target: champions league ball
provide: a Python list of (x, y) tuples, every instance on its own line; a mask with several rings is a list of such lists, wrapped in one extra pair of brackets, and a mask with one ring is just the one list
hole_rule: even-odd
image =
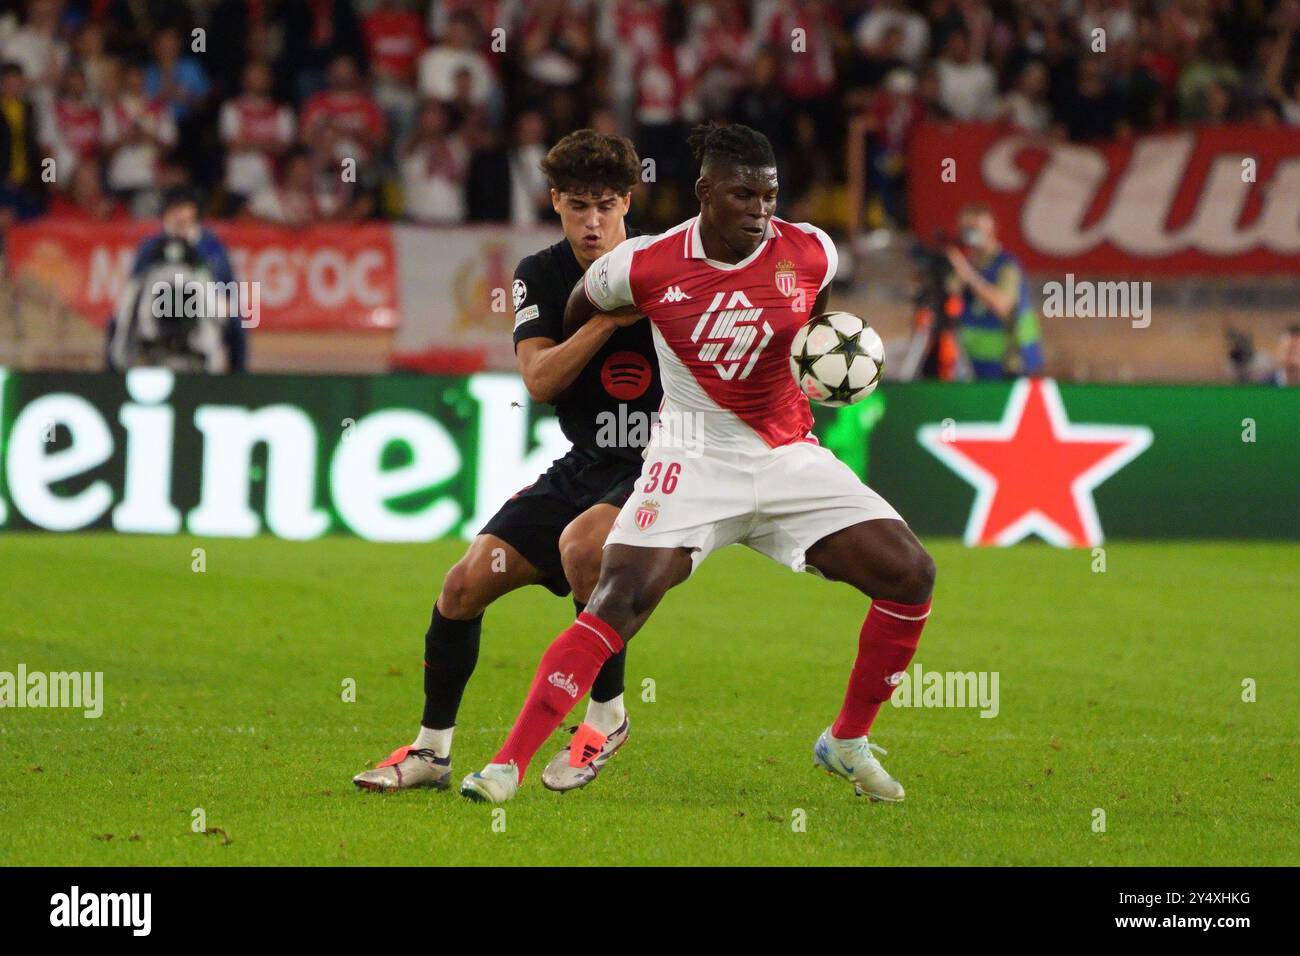
[(813, 401), (826, 406), (838, 407), (852, 404), (868, 396), (879, 383), (884, 367), (884, 345), (879, 335), (856, 316), (845, 312), (830, 312), (813, 317), (796, 332), (791, 344), (790, 364), (795, 379), (802, 391)]

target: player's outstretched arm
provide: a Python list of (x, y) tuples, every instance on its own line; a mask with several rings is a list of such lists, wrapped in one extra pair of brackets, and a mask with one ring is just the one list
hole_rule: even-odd
[(635, 306), (627, 306), (611, 311), (600, 310), (590, 299), (585, 289), (584, 281), (578, 281), (572, 290), (566, 305), (563, 323), (563, 330), (566, 341), (596, 316), (601, 316), (610, 321), (616, 326), (629, 326), (645, 317)]

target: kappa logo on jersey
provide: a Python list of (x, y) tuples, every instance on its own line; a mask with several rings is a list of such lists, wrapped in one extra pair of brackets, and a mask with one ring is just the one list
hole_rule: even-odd
[(637, 509), (634, 516), (638, 528), (643, 531), (649, 528), (656, 520), (658, 516), (660, 507), (657, 501), (646, 499)]
[[(773, 336), (772, 327), (765, 321), (758, 325), (764, 308), (753, 306), (742, 290), (731, 293), (717, 292), (698, 322), (691, 336), (692, 343), (700, 343), (704, 327), (712, 320), (712, 325), (702, 341), (698, 355), (699, 361), (713, 363), (718, 375), (725, 380), (744, 380), (749, 376), (761, 352)], [(748, 360), (738, 376), (736, 375), (747, 354)], [(725, 298), (726, 306), (721, 308)]]
[(661, 299), (661, 303), (675, 303), (693, 298), (681, 290), (679, 286), (670, 286)]
[(515, 279), (512, 286), (512, 295), (514, 308), (517, 312), (525, 300), (527, 292), (526, 285), (524, 281), (520, 279)]
[(786, 259), (777, 263), (775, 274), (775, 283), (778, 290), (785, 296), (793, 295), (797, 286), (797, 274), (792, 260)]

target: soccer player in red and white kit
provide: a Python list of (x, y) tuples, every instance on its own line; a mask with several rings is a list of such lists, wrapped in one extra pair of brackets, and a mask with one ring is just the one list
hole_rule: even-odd
[[(738, 542), (794, 568), (846, 583), (871, 598), (842, 710), (814, 746), (815, 764), (854, 783), (857, 793), (897, 802), (905, 791), (879, 764), (867, 731), (911, 660), (929, 614), (935, 563), (894, 509), (814, 439), (809, 402), (790, 373), (789, 342), (812, 313), (823, 313), (838, 260), (831, 239), (817, 227), (776, 220), (777, 172), (770, 142), (753, 128), (734, 126), (698, 128), (690, 141), (702, 166), (696, 189), (701, 214), (660, 235), (630, 238), (594, 262), (566, 303), (565, 330), (569, 334), (600, 312), (625, 325), (649, 317), (666, 395), (639, 480), (606, 540), (598, 583), (585, 611), (548, 647), (521, 713), (493, 763), (464, 779), (460, 792), (471, 799), (500, 803), (514, 796), (532, 757), (591, 685), (602, 664), (637, 633), (669, 588), (684, 582), (711, 551)], [(584, 724), (569, 749), (575, 765), (600, 753), (604, 737)]]

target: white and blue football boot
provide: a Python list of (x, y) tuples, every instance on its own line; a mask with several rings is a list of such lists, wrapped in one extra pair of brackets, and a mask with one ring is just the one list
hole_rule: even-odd
[(887, 753), (882, 747), (869, 742), (866, 736), (842, 740), (831, 736), (831, 729), (827, 728), (818, 739), (814, 747), (814, 765), (831, 774), (840, 776), (854, 783), (856, 795), (867, 796), (874, 801), (901, 802), (906, 794), (902, 785), (886, 771), (872, 752)]
[(506, 764), (489, 763), (483, 770), (466, 776), (461, 785), (460, 790), (461, 796), (476, 802), (503, 803), (513, 798), (519, 789), (519, 775), (517, 767), (513, 760)]

